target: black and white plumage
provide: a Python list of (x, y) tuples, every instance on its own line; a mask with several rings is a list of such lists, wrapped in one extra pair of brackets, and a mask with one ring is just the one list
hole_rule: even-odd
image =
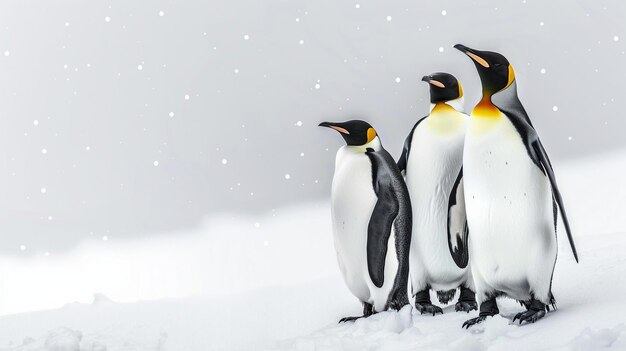
[(463, 167), (463, 181), (468, 229), (468, 235), (454, 235), (460, 231), (451, 227), (450, 253), (458, 264), (462, 265), (468, 256), (473, 275), (480, 312), (479, 317), (468, 320), (464, 325), (468, 327), (482, 321), (488, 316), (499, 313), (495, 298), (504, 295), (523, 302), (528, 309), (514, 317), (521, 322), (533, 322), (544, 316), (548, 306), (555, 303), (551, 288), (552, 278), (557, 255), (557, 245), (555, 227), (555, 203), (559, 207), (574, 256), (578, 259), (562, 200), (550, 162), (536, 132), (517, 95), (514, 71), (508, 60), (498, 53), (474, 50), (461, 45), (454, 46), (472, 58), (480, 75), (484, 96), (472, 112), (464, 146)]
[[(455, 77), (447, 73), (438, 72), (422, 78), (430, 86), (431, 108), (430, 114), (417, 122), (407, 137), (403, 151), (398, 163), (400, 170), (404, 171), (413, 209), (413, 232), (411, 241), (410, 268), (411, 285), (417, 310), (423, 314), (443, 313), (441, 308), (431, 303), (429, 293), (431, 289), (436, 291), (440, 303), (449, 303), (457, 289), (462, 289), (461, 299), (456, 305), (456, 311), (468, 311), (477, 307), (473, 291), (473, 284), (470, 268), (457, 266), (449, 253), (448, 234), (448, 209), (450, 200), (456, 201), (459, 205), (454, 207), (453, 218), (466, 225), (462, 187), (457, 177), (462, 167), (463, 144), (469, 116), (461, 112), (463, 104), (463, 93), (461, 85)], [(450, 192), (455, 192), (456, 197), (449, 198)]]
[[(355, 120), (341, 123), (325, 122), (319, 125), (332, 128), (341, 133), (347, 144), (339, 149), (337, 153), (332, 187), (331, 202), (334, 240), (339, 266), (344, 279), (351, 293), (364, 304), (364, 316), (390, 308), (398, 309), (408, 303), (407, 290), (409, 269), (408, 258), (411, 234), (412, 218), (410, 200), (406, 186), (393, 158), (382, 146), (380, 139), (373, 128), (367, 122)], [(358, 317), (347, 317), (341, 321), (352, 320)]]

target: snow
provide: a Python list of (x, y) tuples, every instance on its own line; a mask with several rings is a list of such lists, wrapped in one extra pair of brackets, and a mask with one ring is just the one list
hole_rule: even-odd
[(509, 321), (521, 308), (516, 302), (506, 299), (499, 300), (501, 314), (468, 331), (461, 328), (462, 322), (478, 313), (455, 313), (453, 305), (443, 306), (444, 315), (422, 316), (408, 306), (398, 312), (385, 312), (351, 323), (337, 325), (339, 317), (360, 314), (361, 308), (345, 287), (336, 264), (330, 230), (330, 213), (327, 201), (277, 210), (262, 216), (243, 216), (225, 213), (212, 216), (200, 227), (191, 231), (142, 239), (109, 241), (105, 246), (88, 241), (70, 252), (47, 255), (0, 256), (0, 351), (69, 350), (105, 350), (109, 351), (156, 350), (461, 350), (555, 350), (564, 351), (626, 350), (625, 316), (626, 234), (623, 175), (626, 170), (626, 151), (584, 158), (570, 163), (554, 162), (582, 262), (575, 264), (561, 227), (559, 231), (560, 250), (553, 283), (558, 309), (535, 324), (520, 326)]

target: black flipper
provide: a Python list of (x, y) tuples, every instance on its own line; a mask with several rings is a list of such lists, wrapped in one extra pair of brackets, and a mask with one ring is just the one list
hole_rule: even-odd
[(551, 163), (545, 150), (539, 139), (538, 139), (533, 142), (533, 147), (545, 172), (549, 179), (551, 184), (554, 199), (558, 205), (571, 248), (576, 261), (578, 263), (578, 256), (574, 241), (572, 236), (568, 219), (563, 205), (563, 201), (558, 187)]
[(545, 150), (525, 110), (517, 96), (516, 83), (514, 83), (506, 89), (492, 96), (492, 101), (494, 105), (506, 115), (515, 127), (519, 134), (526, 148), (528, 155), (535, 164), (550, 180), (554, 200), (557, 202), (570, 244), (572, 251), (577, 263), (578, 261), (578, 256), (573, 239), (560, 192), (559, 192), (551, 163)]
[(392, 289), (389, 295), (386, 307), (399, 308), (408, 303), (407, 289), (408, 283), (408, 262), (412, 225), (412, 212), (407, 188), (394, 160), (386, 150), (382, 149), (378, 151), (369, 148), (366, 153), (372, 164), (372, 173), (373, 187), (378, 199), (373, 211), (368, 227), (367, 253), (368, 261), (368, 270), (373, 283), (380, 288), (384, 282), (384, 270), (389, 238), (391, 234), (392, 225), (394, 226), (396, 253), (398, 261), (398, 269)]
[(463, 181), (463, 169), (461, 168), (450, 193), (448, 205), (448, 242), (449, 250), (454, 261), (459, 268), (465, 268), (468, 264), (469, 259), (468, 244), (468, 240), (469, 232), (466, 218), (465, 207)]
[(421, 118), (413, 127), (410, 132), (405, 141), (401, 155), (397, 163), (398, 169), (399, 167), (400, 172), (405, 171), (406, 171), (406, 168), (411, 147), (414, 132), (416, 128), (424, 119), (428, 117), (429, 116), (424, 116), (426, 117)]

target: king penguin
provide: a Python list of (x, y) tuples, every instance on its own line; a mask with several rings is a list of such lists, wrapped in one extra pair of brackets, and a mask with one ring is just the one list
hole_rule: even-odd
[(463, 146), (469, 116), (461, 112), (463, 105), (463, 90), (457, 79), (449, 73), (434, 73), (423, 77), (422, 81), (429, 83), (431, 107), (430, 114), (417, 122), (406, 139), (402, 153), (398, 162), (399, 170), (404, 171), (413, 211), (413, 227), (409, 262), (412, 293), (415, 297), (415, 307), (420, 313), (432, 314), (443, 313), (441, 308), (432, 304), (430, 298), (430, 289), (436, 290), (439, 302), (446, 304), (454, 297), (457, 287), (461, 290), (454, 310), (467, 312), (477, 309), (470, 268), (459, 268), (449, 254), (447, 224), (449, 194), (456, 182), (462, 166)]
[[(465, 139), (462, 177), (450, 196), (448, 223), (450, 253), (460, 268), (470, 263), (480, 309), (479, 316), (466, 321), (463, 326), (467, 328), (499, 313), (496, 297), (505, 296), (518, 300), (527, 310), (514, 315), (513, 321), (532, 323), (543, 317), (550, 307), (555, 308), (555, 300), (551, 290), (553, 274), (557, 256), (556, 222), (559, 209), (574, 257), (578, 262), (578, 257), (552, 166), (539, 137), (517, 95), (516, 79), (513, 68), (505, 57), (495, 52), (475, 50), (459, 44), (454, 46), (473, 60), (481, 80), (483, 96), (472, 112)], [(465, 202), (461, 201), (460, 186), (464, 186)]]
[[(411, 237), (412, 215), (408, 192), (403, 179), (392, 156), (384, 149), (377, 133), (369, 123), (359, 120), (352, 120), (341, 123), (322, 122), (319, 126), (331, 128), (340, 133), (347, 144), (337, 151), (331, 196), (331, 206), (334, 241), (339, 267), (348, 289), (363, 305), (363, 318), (390, 308), (398, 310), (408, 304), (408, 283), (409, 265), (408, 260)], [(355, 320), (362, 317), (344, 317), (340, 322)]]

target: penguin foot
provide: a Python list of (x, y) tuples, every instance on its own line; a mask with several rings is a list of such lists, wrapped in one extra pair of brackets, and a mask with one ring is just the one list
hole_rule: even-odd
[(478, 305), (476, 301), (458, 301), (455, 305), (455, 311), (458, 312), (466, 312), (468, 313), (473, 310), (477, 310), (478, 309)]
[(463, 323), (462, 328), (464, 328), (468, 329), (472, 326), (478, 324), (482, 322), (486, 319), (487, 316), (481, 316), (473, 318), (472, 318), (468, 320)]
[(433, 303), (416, 303), (415, 306), (418, 311), (422, 314), (431, 314), (434, 316), (438, 313), (443, 314), (443, 312), (441, 308), (432, 304)]
[(387, 305), (387, 309), (390, 309), (398, 311), (403, 307), (408, 304), (408, 300), (404, 299), (405, 300), (399, 299), (396, 300), (396, 299), (389, 301)]
[(363, 302), (363, 316), (355, 317), (350, 317), (352, 316), (341, 318), (338, 323), (338, 324), (346, 322), (352, 322), (357, 320), (358, 319), (362, 318), (366, 318), (377, 312), (374, 309), (373, 305), (366, 302)]
[(351, 317), (345, 317), (340, 319), (338, 323), (339, 324), (346, 322), (352, 322), (358, 320), (356, 319), (365, 318), (367, 317), (363, 316), (355, 317), (349, 316)]
[(473, 310), (478, 310), (478, 305), (476, 301), (475, 294), (471, 289), (461, 286), (460, 289), (460, 294), (459, 299), (455, 306), (455, 311), (459, 312), (460, 311), (466, 312), (468, 313)]
[(516, 314), (514, 318), (513, 317), (513, 321), (514, 323), (517, 319), (518, 320), (520, 325), (524, 322), (531, 323), (533, 323), (545, 316), (546, 313), (545, 310), (541, 310), (529, 309), (529, 310)]

